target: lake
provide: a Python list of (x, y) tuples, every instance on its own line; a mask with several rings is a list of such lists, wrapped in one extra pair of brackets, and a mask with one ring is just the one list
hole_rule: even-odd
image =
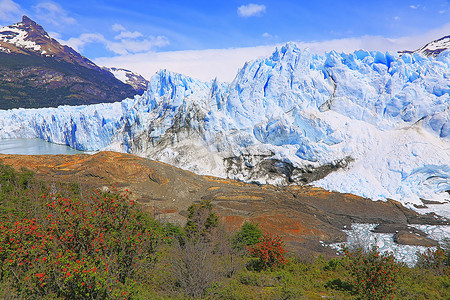
[(0, 141), (0, 154), (14, 154), (35, 155), (48, 154), (52, 155), (61, 154), (81, 154), (86, 152), (76, 150), (67, 146), (55, 144), (44, 141), (40, 139), (5, 139)]

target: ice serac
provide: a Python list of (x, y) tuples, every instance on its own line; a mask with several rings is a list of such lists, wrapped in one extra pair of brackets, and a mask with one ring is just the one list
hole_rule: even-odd
[(434, 57), (425, 57), (417, 53), (404, 54), (363, 51), (348, 53), (331, 52), (321, 56), (300, 49), (292, 42), (278, 49), (269, 57), (246, 63), (230, 84), (215, 81), (207, 83), (167, 71), (159, 71), (150, 81), (143, 95), (117, 103), (77, 107), (62, 107), (55, 109), (2, 111), (0, 118), (0, 137), (5, 138), (24, 136), (35, 137), (85, 150), (109, 149), (137, 154), (166, 162), (199, 173), (263, 183), (287, 184), (292, 183), (311, 183), (328, 189), (360, 195), (376, 200), (389, 198), (398, 200), (410, 207), (423, 206), (423, 200), (435, 200), (445, 203), (435, 207), (450, 218), (450, 51), (445, 51)]

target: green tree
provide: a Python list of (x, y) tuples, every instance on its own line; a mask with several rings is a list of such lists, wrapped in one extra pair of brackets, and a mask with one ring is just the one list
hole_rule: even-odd
[(189, 214), (187, 222), (184, 228), (188, 238), (195, 238), (193, 239), (201, 238), (207, 240), (209, 240), (211, 236), (219, 224), (219, 220), (217, 215), (212, 211), (213, 207), (211, 201), (203, 200), (200, 203), (191, 205), (188, 209)]
[(237, 232), (233, 238), (232, 244), (233, 248), (240, 249), (244, 249), (245, 247), (257, 244), (263, 236), (262, 231), (258, 224), (255, 224), (247, 221), (242, 224), (241, 229)]

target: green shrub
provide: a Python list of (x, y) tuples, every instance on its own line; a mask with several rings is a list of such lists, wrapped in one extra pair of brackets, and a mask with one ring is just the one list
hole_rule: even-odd
[(326, 271), (331, 270), (331, 271), (335, 271), (340, 269), (344, 267), (345, 264), (344, 263), (341, 258), (332, 258), (326, 262), (324, 267), (322, 268)]
[(219, 220), (217, 216), (213, 213), (212, 209), (212, 205), (211, 201), (204, 200), (199, 203), (191, 205), (188, 209), (189, 214), (187, 222), (184, 228), (187, 237), (192, 238), (196, 238), (209, 239), (213, 232), (219, 225)]
[(232, 242), (233, 246), (233, 248), (239, 249), (243, 249), (246, 247), (257, 244), (263, 236), (262, 231), (259, 227), (258, 224), (254, 224), (246, 221), (242, 225), (240, 231), (237, 232), (233, 238)]
[(432, 249), (428, 248), (424, 253), (419, 252), (417, 253), (418, 259), (416, 265), (416, 267), (433, 271), (437, 275), (450, 275), (449, 257), (449, 253), (440, 246), (439, 245), (436, 249)]
[(328, 281), (325, 285), (325, 287), (337, 290), (348, 291), (352, 291), (353, 289), (353, 285), (347, 282), (342, 280), (339, 278), (335, 279), (333, 279)]

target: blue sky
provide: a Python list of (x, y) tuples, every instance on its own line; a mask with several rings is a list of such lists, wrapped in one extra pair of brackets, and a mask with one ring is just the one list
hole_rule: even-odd
[(215, 1), (150, 1), (86, 0), (69, 1), (23, 0), (0, 0), (0, 25), (7, 25), (20, 21), (21, 15), (25, 14), (40, 24), (55, 38), (73, 47), (87, 57), (101, 64), (128, 67), (149, 77), (159, 68), (167, 68), (186, 73), (198, 78), (207, 80), (216, 76), (224, 80), (231, 80), (238, 67), (245, 61), (272, 52), (276, 46), (289, 41), (297, 42), (300, 46), (310, 48), (314, 53), (332, 50), (351, 51), (360, 48), (372, 50), (392, 50), (415, 49), (427, 42), (445, 35), (450, 35), (450, 0), (409, 1), (395, 0), (360, 1), (319, 0), (313, 1), (290, 1), (286, 0), (268, 1)]

